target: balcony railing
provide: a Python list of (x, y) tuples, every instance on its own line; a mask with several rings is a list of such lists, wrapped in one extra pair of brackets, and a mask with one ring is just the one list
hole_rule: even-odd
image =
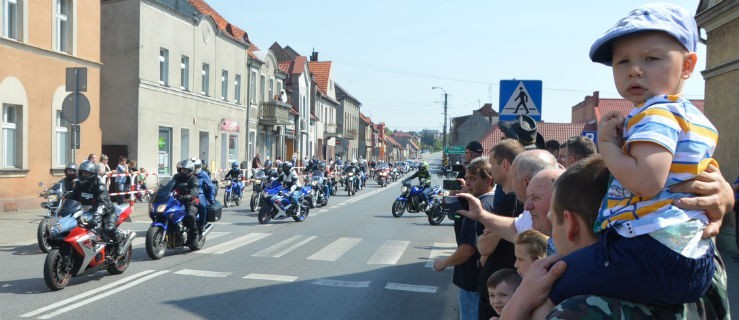
[(341, 137), (341, 132), (337, 129), (341, 127), (341, 126), (334, 123), (329, 123), (324, 125), (324, 137), (327, 139), (333, 137)]
[(289, 117), (289, 111), (291, 107), (287, 104), (279, 101), (269, 101), (265, 102), (262, 102), (259, 111), (259, 121), (267, 125), (285, 125), (291, 123)]
[(355, 139), (357, 136), (357, 129), (347, 129), (346, 134), (346, 138), (353, 139)]

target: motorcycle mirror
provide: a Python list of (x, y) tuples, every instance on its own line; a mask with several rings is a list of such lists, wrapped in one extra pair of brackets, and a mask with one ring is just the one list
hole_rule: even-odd
[(40, 206), (43, 208), (47, 208), (48, 204), (48, 202), (41, 202)]

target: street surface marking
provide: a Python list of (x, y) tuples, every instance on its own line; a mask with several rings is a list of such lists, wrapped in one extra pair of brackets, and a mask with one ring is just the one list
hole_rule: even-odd
[(303, 245), (318, 237), (316, 236), (312, 236), (302, 239), (306, 236), (299, 235), (295, 235), (276, 244), (272, 246), (258, 252), (251, 256), (258, 257), (271, 257), (278, 258)]
[(425, 265), (426, 268), (432, 268), (434, 260), (438, 259), (438, 258), (451, 256), (455, 251), (457, 247), (455, 243), (437, 243), (432, 244), (434, 248), (430, 251), (428, 260)]
[(317, 279), (311, 283), (315, 285), (328, 286), (342, 287), (355, 288), (364, 288), (369, 287), (371, 281), (346, 281), (342, 280), (324, 279)]
[(438, 287), (434, 286), (412, 285), (408, 284), (394, 283), (387, 283), (384, 289), (403, 291), (407, 291), (425, 293), (436, 293)]
[(146, 275), (156, 271), (157, 270), (146, 270), (141, 272), (116, 281), (98, 288), (87, 291), (78, 295), (35, 310), (22, 315), (20, 317), (32, 317), (36, 315), (61, 306), (66, 305), (73, 302), (81, 299), (88, 296), (96, 294), (99, 292), (103, 292), (111, 288), (119, 285), (124, 283)]
[(296, 276), (279, 275), (267, 274), (250, 274), (243, 277), (244, 279), (265, 280), (283, 282), (293, 282), (299, 278)]
[(310, 256), (306, 258), (312, 260), (334, 261), (338, 260), (342, 255), (352, 248), (362, 240), (359, 238), (354, 238), (342, 237)]
[(182, 270), (175, 272), (175, 274), (190, 275), (204, 277), (226, 277), (232, 273), (230, 272), (217, 272), (201, 270), (186, 269), (182, 269)]
[(322, 209), (318, 210), (318, 212), (325, 212), (329, 210), (327, 209)]
[(201, 250), (195, 251), (197, 253), (223, 254), (239, 247), (247, 245), (265, 238), (272, 234), (266, 233), (251, 233), (235, 239), (222, 243), (218, 245)]
[[(210, 240), (232, 233), (230, 232), (225, 232), (211, 231), (207, 236), (206, 240)], [(133, 239), (132, 245), (135, 247), (143, 246), (145, 245), (146, 237), (144, 236), (142, 237), (138, 237)]]
[(402, 255), (409, 245), (410, 241), (388, 240), (382, 245), (368, 261), (367, 264), (387, 264), (392, 265), (396, 264)]

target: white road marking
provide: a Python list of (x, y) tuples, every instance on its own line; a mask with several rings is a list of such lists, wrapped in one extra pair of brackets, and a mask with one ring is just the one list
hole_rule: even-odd
[(283, 282), (293, 282), (299, 278), (296, 276), (281, 275), (265, 274), (249, 274), (243, 277), (244, 279), (265, 280)]
[[(210, 240), (232, 233), (230, 232), (223, 232), (211, 231), (208, 235), (206, 240)], [(146, 238), (144, 233), (144, 236), (135, 238), (132, 243), (134, 247), (144, 246), (145, 244)]]
[(315, 285), (328, 286), (342, 287), (355, 288), (364, 288), (369, 287), (371, 281), (346, 281), (342, 280), (324, 279), (317, 279), (311, 283)]
[(141, 272), (116, 281), (98, 288), (93, 289), (80, 294), (69, 298), (38, 309), (24, 314), (20, 317), (32, 317), (36, 315), (61, 306), (66, 305), (91, 295), (94, 295), (100, 292), (103, 292), (111, 288), (144, 276), (151, 273), (157, 270), (146, 270)]
[(392, 265), (396, 264), (408, 246), (411, 241), (388, 240), (382, 245), (368, 261), (367, 264), (387, 264)]
[(316, 236), (312, 236), (305, 238), (301, 235), (295, 235), (276, 244), (272, 246), (258, 252), (251, 256), (258, 257), (269, 257), (278, 258), (303, 245), (318, 237)]
[(452, 255), (455, 251), (457, 247), (455, 243), (433, 243), (434, 248), (430, 251), (428, 260), (425, 265), (426, 268), (433, 268), (433, 261), (441, 257), (447, 257)]
[(169, 272), (169, 270), (162, 270), (145, 276), (135, 280), (116, 288), (106, 291), (95, 296), (68, 306), (51, 313), (38, 317), (41, 319), (49, 319), (56, 316), (75, 309), (104, 298), (119, 292), (125, 290), (138, 284), (149, 280), (153, 278), (164, 274)]
[(352, 248), (362, 240), (359, 238), (354, 238), (342, 237), (310, 256), (306, 259), (312, 260), (335, 261), (339, 259), (342, 255)]
[(272, 234), (266, 233), (251, 233), (240, 237), (220, 244), (215, 246), (206, 248), (202, 250), (194, 251), (198, 253), (222, 254), (237, 248), (243, 246), (247, 245), (265, 238)]
[(394, 283), (387, 283), (384, 289), (403, 291), (407, 291), (425, 293), (436, 293), (438, 287), (434, 286), (412, 285), (408, 284)]
[(204, 277), (219, 277), (221, 278), (226, 277), (232, 273), (230, 272), (216, 272), (203, 270), (183, 269), (181, 270), (173, 273), (177, 274), (188, 275)]

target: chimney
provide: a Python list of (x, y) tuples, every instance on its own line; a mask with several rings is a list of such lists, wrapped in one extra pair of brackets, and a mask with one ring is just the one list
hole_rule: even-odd
[(311, 61), (315, 62), (318, 61), (318, 52), (314, 51), (313, 51), (311, 55), (310, 60)]

